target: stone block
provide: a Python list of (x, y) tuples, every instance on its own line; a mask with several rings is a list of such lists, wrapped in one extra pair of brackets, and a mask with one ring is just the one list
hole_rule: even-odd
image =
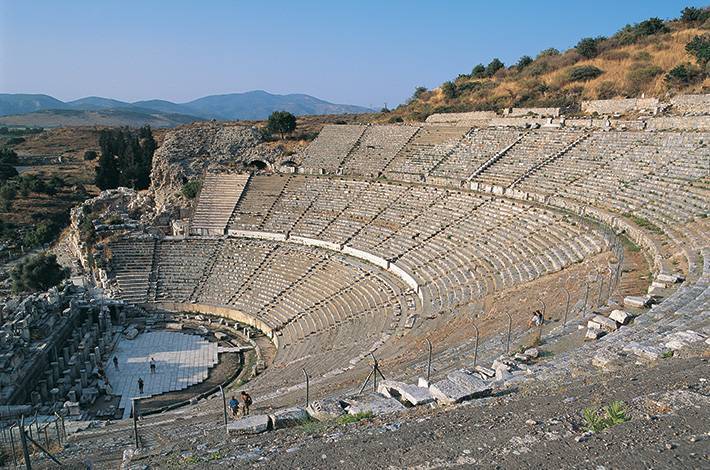
[(657, 361), (663, 352), (660, 348), (654, 346), (644, 345), (634, 342), (630, 342), (622, 349), (626, 352), (629, 352), (644, 360), (649, 361)]
[(602, 330), (599, 328), (588, 328), (586, 333), (585, 336), (585, 340), (596, 340), (606, 335), (606, 331)]
[[(616, 321), (601, 315), (595, 315), (588, 323), (588, 328), (592, 329), (600, 329), (604, 330), (608, 332), (615, 332), (618, 328)], [(594, 325), (595, 323), (599, 325), (598, 328)]]
[(372, 392), (355, 397), (344, 399), (348, 404), (347, 413), (352, 415), (360, 413), (371, 413), (374, 415), (388, 414), (397, 412), (405, 409), (404, 405), (395, 399), (386, 397)]
[(673, 284), (684, 281), (683, 277), (677, 274), (660, 273), (656, 276), (656, 280), (660, 281), (661, 282), (669, 284)]
[(124, 335), (127, 339), (132, 340), (136, 338), (138, 336), (139, 332), (135, 327), (129, 327), (124, 331)]
[(270, 419), (268, 415), (253, 415), (238, 419), (230, 423), (228, 423), (227, 428), (228, 433), (245, 434), (256, 434), (264, 432), (269, 429)]
[(389, 398), (394, 398), (409, 405), (414, 406), (422, 405), (434, 401), (434, 398), (428, 388), (425, 388), (400, 382), (390, 380), (386, 380), (378, 383), (378, 392)]
[(622, 310), (614, 310), (610, 313), (609, 318), (622, 325), (627, 325), (633, 316)]
[(493, 369), (478, 365), (473, 369), (477, 372), (482, 375), (486, 377), (491, 378), (495, 377), (496, 373), (497, 372)]
[(705, 338), (705, 336), (692, 330), (687, 330), (685, 331), (681, 331), (670, 334), (665, 338), (665, 346), (672, 350), (678, 350), (687, 348), (696, 343), (702, 342)]
[(294, 407), (278, 410), (269, 416), (273, 429), (280, 429), (299, 425), (310, 419), (309, 413), (305, 409), (298, 407)]
[(430, 389), (432, 394), (438, 402), (446, 404), (451, 404), (463, 401), (469, 398), (469, 390), (448, 379), (444, 379), (431, 385)]
[(492, 389), (492, 384), (476, 376), (465, 370), (459, 370), (448, 374), (447, 379), (455, 383), (468, 389), (470, 393), (470, 398), (478, 398), (489, 395)]
[(536, 348), (529, 348), (522, 353), (530, 358), (534, 359), (538, 357), (539, 357), (539, 350)]
[(311, 417), (320, 421), (336, 418), (346, 413), (344, 407), (346, 404), (337, 399), (331, 398), (325, 398), (311, 402), (307, 410)]
[(417, 385), (418, 387), (429, 388), (430, 384), (429, 381), (422, 377), (419, 377), (418, 380)]
[(623, 299), (624, 306), (638, 308), (643, 308), (647, 307), (650, 303), (650, 298), (647, 296), (628, 296)]

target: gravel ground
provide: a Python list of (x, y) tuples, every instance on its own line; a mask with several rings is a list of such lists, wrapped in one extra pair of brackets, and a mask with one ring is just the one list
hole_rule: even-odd
[[(707, 358), (668, 358), (653, 366), (633, 366), (608, 374), (592, 375), (565, 383), (538, 384), (455, 407), (433, 409), (422, 406), (387, 418), (374, 418), (347, 425), (310, 423), (300, 427), (253, 436), (226, 436), (220, 431), (209, 432), (197, 426), (172, 448), (152, 449), (134, 458), (130, 468), (232, 468), (250, 465), (259, 468), (363, 468), (417, 468), (424, 469), (456, 467), (533, 468), (710, 468), (710, 370)], [(583, 408), (599, 409), (616, 400), (624, 401), (629, 421), (595, 434), (584, 433)]]

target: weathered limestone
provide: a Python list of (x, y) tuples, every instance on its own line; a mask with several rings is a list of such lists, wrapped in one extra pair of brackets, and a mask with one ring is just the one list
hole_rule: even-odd
[(304, 422), (309, 420), (309, 414), (305, 409), (298, 407), (290, 407), (292, 408), (281, 409), (269, 415), (273, 429), (279, 429), (296, 426), (301, 424)]
[(347, 404), (335, 398), (324, 398), (326, 399), (317, 400), (310, 403), (307, 410), (311, 417), (320, 421), (334, 419), (345, 414), (346, 412), (344, 408)]
[(395, 399), (385, 397), (373, 392), (360, 395), (355, 397), (347, 398), (342, 401), (348, 402), (347, 413), (353, 415), (360, 413), (371, 413), (374, 415), (388, 414), (397, 412), (405, 409), (404, 405)]
[(633, 317), (628, 313), (622, 310), (615, 309), (610, 313), (609, 318), (613, 320), (622, 325), (627, 325)]
[(253, 416), (248, 416), (238, 419), (227, 424), (227, 429), (228, 433), (245, 434), (256, 434), (264, 432), (268, 430), (271, 422), (268, 415), (251, 415)]
[(626, 296), (623, 301), (625, 306), (630, 307), (639, 308), (643, 308), (647, 307), (650, 303), (650, 298), (647, 296)]
[(387, 397), (394, 398), (403, 401), (412, 406), (422, 405), (434, 401), (434, 398), (428, 389), (417, 386), (389, 380), (385, 380), (378, 384), (378, 392)]
[(608, 332), (614, 332), (619, 328), (615, 320), (599, 315), (595, 315), (588, 323), (588, 328), (593, 329), (602, 329)]

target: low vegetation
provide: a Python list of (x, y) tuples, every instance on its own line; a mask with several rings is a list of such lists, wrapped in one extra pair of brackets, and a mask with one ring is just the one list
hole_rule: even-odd
[(416, 87), (409, 102), (379, 117), (381, 121), (398, 122), (406, 120), (423, 120), (431, 113), (499, 110), (505, 107), (563, 107), (567, 113), (577, 112), (580, 100), (635, 97), (645, 94), (649, 96), (663, 96), (669, 92), (708, 92), (710, 82), (708, 65), (710, 58), (710, 8), (690, 8), (683, 9), (680, 18), (668, 21), (653, 18), (624, 27), (609, 37), (582, 37), (575, 46), (565, 51), (549, 48), (539, 52), (536, 56), (524, 55), (515, 63), (508, 65), (495, 57), (487, 64), (476, 64), (469, 73), (464, 73), (431, 91), (422, 86)]
[(628, 421), (629, 419), (626, 413), (626, 407), (624, 403), (620, 401), (614, 401), (602, 410), (598, 411), (588, 408), (583, 410), (584, 427), (586, 431), (597, 433), (614, 426)]
[(68, 269), (61, 267), (57, 262), (55, 255), (48, 255), (43, 253), (37, 255), (28, 257), (22, 260), (11, 272), (12, 290), (17, 293), (24, 292), (33, 292), (44, 291), (52, 287), (57, 285), (69, 275)]
[(369, 419), (373, 417), (373, 414), (370, 412), (361, 412), (354, 414), (348, 414), (341, 416), (336, 419), (336, 423), (340, 425), (346, 425), (358, 422), (365, 419)]
[(182, 195), (188, 199), (194, 199), (198, 195), (201, 188), (201, 182), (198, 180), (191, 180), (183, 185), (181, 189)]

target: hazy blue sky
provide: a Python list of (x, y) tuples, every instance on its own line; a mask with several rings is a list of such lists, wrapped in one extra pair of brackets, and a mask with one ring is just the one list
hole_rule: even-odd
[(385, 1), (270, 1), (86, 0), (0, 0), (0, 92), (46, 93), (64, 100), (94, 95), (130, 100), (157, 98), (183, 102), (205, 95), (261, 89), (276, 93), (305, 92), (330, 101), (370, 106), (395, 105), (406, 99), (417, 85), (433, 87), (497, 56), (507, 64), (524, 54), (533, 55), (546, 47), (569, 48), (582, 36), (609, 35), (626, 24), (653, 17), (676, 18), (683, 6), (703, 6), (707, 1), (684, 0), (492, 1)]

